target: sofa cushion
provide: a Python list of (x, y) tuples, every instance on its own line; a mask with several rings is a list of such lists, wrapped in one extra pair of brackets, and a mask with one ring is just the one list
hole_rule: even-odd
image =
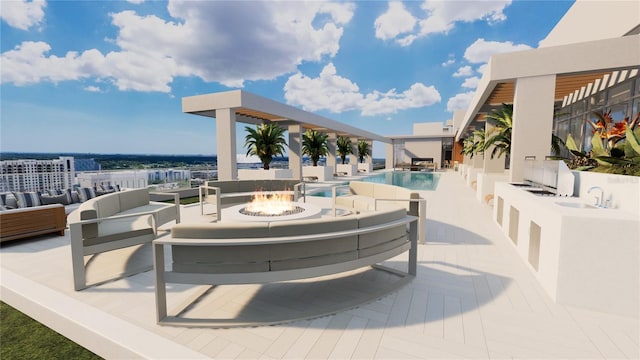
[[(382, 230), (372, 233), (359, 235), (358, 244), (358, 249), (364, 249), (376, 246), (386, 242), (402, 238), (406, 238), (406, 225), (399, 225), (388, 229)], [(358, 216), (359, 228), (368, 227), (386, 223), (404, 218), (406, 215), (406, 211), (402, 208), (398, 208), (380, 212), (374, 212), (359, 214)]]
[(145, 187), (141, 189), (135, 189), (124, 191), (118, 192), (117, 195), (108, 195), (111, 196), (118, 196), (120, 203), (120, 211), (124, 211), (142, 206), (148, 205), (150, 201), (149, 192)]
[(66, 197), (66, 203), (63, 204), (65, 205), (70, 204), (74, 202), (72, 197), (71, 190), (69, 189), (51, 189), (47, 191), (50, 196), (56, 196), (63, 195), (63, 193)]
[(85, 202), (88, 200), (96, 197), (96, 194), (94, 189), (89, 187), (82, 187), (78, 189), (78, 193), (80, 201), (81, 202)]
[(103, 218), (111, 216), (118, 215), (120, 211), (120, 200), (117, 194), (107, 194), (109, 195), (104, 195), (95, 200), (97, 207), (98, 213), (98, 217)]
[(43, 195), (45, 194), (41, 195), (40, 200), (42, 205), (55, 204), (59, 204), (66, 205), (70, 204), (69, 200), (70, 196), (68, 198), (67, 194), (55, 195)]
[(178, 224), (173, 226), (171, 232), (171, 237), (176, 238), (225, 239), (263, 237), (268, 234), (269, 224), (261, 222), (249, 223), (236, 223), (227, 222), (223, 223)]
[(87, 246), (121, 240), (146, 235), (153, 236), (154, 234), (153, 224), (151, 215), (144, 216), (101, 221), (98, 225), (98, 231), (96, 237), (87, 238), (85, 233), (84, 245)]
[(271, 271), (288, 270), (303, 268), (307, 268), (341, 263), (358, 259), (358, 251), (350, 251), (348, 252), (340, 253), (322, 256), (318, 256), (303, 258), (279, 260), (275, 260), (271, 261)]
[(13, 194), (17, 201), (18, 208), (22, 208), (39, 206), (41, 205), (40, 200), (40, 192), (14, 192)]
[(375, 183), (372, 183), (360, 181), (350, 181), (349, 186), (353, 194), (366, 196), (370, 197), (374, 197), (374, 195)]
[(277, 221), (269, 223), (269, 228), (268, 237), (275, 237), (314, 234), (357, 229), (358, 224), (356, 216), (346, 216), (344, 217), (327, 219), (325, 218), (307, 219), (291, 221)]

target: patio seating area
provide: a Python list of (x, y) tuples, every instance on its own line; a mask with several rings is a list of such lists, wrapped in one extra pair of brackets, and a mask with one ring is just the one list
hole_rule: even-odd
[[(327, 315), (273, 326), (219, 329), (161, 326), (156, 323), (154, 300), (155, 274), (149, 271), (76, 292), (73, 287), (69, 231), (63, 236), (45, 236), (8, 243), (0, 249), (2, 300), (100, 355), (109, 358), (336, 358), (630, 358), (639, 358), (638, 319), (556, 304), (549, 298), (491, 217), (491, 207), (475, 200), (475, 194), (457, 173), (443, 172), (437, 190), (419, 192), (427, 201), (426, 242), (418, 245), (416, 277), (398, 290), (352, 308)], [(203, 291), (202, 285), (170, 284), (167, 308), (174, 309), (199, 296), (203, 305), (215, 304), (225, 316), (263, 316), (300, 311), (309, 306), (328, 309), (391, 287), (396, 279), (375, 270), (359, 269), (348, 273), (307, 280), (266, 284), (222, 285)], [(101, 254), (87, 268), (87, 280), (101, 276), (103, 272), (153, 263), (150, 243)], [(181, 206), (181, 223), (210, 223), (214, 218), (200, 215), (199, 204)], [(408, 254), (404, 253), (382, 262), (390, 268), (407, 268)], [(171, 221), (158, 229), (159, 238), (170, 238)], [(307, 197), (324, 206), (331, 199)]]

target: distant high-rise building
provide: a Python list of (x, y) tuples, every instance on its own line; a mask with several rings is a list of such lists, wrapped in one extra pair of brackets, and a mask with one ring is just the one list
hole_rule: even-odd
[(79, 159), (77, 157), (74, 161), (75, 165), (75, 169), (77, 172), (90, 171), (100, 171), (101, 169), (101, 165), (92, 158), (88, 159), (87, 158), (83, 158)]
[(70, 188), (74, 185), (75, 174), (74, 157), (59, 157), (59, 159), (45, 160), (25, 159), (0, 161), (0, 191), (4, 192), (9, 191), (44, 191), (50, 189), (63, 189)]

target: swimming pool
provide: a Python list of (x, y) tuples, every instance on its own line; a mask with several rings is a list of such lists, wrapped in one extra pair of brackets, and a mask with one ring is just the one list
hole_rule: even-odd
[(398, 171), (394, 171), (392, 172), (385, 172), (364, 178), (360, 181), (388, 184), (402, 187), (413, 190), (419, 190), (432, 191), (436, 189), (438, 184), (440, 175), (432, 172), (420, 172)]
[[(378, 174), (361, 179), (361, 181), (388, 184), (399, 186), (412, 190), (419, 190), (432, 191), (436, 189), (438, 184), (440, 175), (436, 173), (428, 172), (419, 172), (396, 171), (392, 172), (387, 172)], [(332, 193), (331, 189), (325, 189), (312, 190), (307, 193), (311, 196), (326, 197), (331, 197)], [(337, 196), (349, 194), (349, 189), (341, 188), (337, 190)], [(346, 181), (344, 185), (348, 184)]]

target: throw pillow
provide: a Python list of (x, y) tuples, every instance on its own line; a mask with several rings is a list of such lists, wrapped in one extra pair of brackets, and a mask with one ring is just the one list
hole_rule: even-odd
[(93, 188), (89, 188), (83, 187), (78, 189), (78, 194), (81, 202), (85, 202), (88, 200), (96, 197), (96, 194)]
[(79, 193), (76, 191), (71, 191), (72, 202), (70, 203), (81, 203), (79, 196)]
[(70, 189), (66, 189), (62, 190), (63, 189), (58, 189), (54, 190), (52, 189), (47, 191), (50, 196), (54, 196), (65, 195), (66, 199), (66, 205), (73, 203), (73, 201)]
[(56, 204), (69, 205), (70, 203), (67, 198), (67, 194), (62, 194), (60, 195), (41, 195), (40, 200), (43, 205)]
[(14, 196), (17, 200), (18, 208), (23, 208), (39, 206), (40, 204), (40, 192), (13, 192)]
[(16, 198), (14, 197), (12, 193), (4, 193), (0, 194), (0, 205), (2, 205), (7, 209), (14, 209), (18, 207)]
[(112, 192), (116, 192), (120, 191), (120, 189), (119, 185), (109, 185), (105, 187), (103, 187), (104, 190)]
[(101, 196), (106, 194), (113, 193), (113, 191), (101, 190), (95, 190), (96, 197), (97, 196)]

